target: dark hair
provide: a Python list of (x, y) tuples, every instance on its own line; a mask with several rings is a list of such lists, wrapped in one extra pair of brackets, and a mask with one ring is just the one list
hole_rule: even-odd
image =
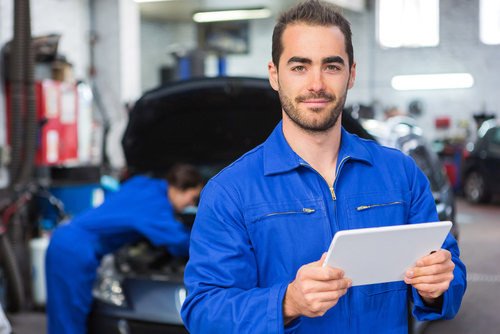
[(348, 55), (349, 67), (353, 64), (353, 55), (352, 36), (350, 24), (345, 17), (341, 14), (336, 6), (326, 2), (318, 0), (309, 0), (298, 4), (281, 14), (278, 19), (273, 31), (272, 42), (272, 60), (277, 69), (280, 57), (283, 51), (282, 36), (285, 29), (288, 25), (299, 23), (304, 23), (309, 25), (324, 26), (335, 26), (339, 28), (343, 34), (345, 39), (345, 48)]
[(201, 175), (195, 167), (191, 165), (187, 164), (180, 163), (172, 166), (166, 174), (166, 178), (169, 184), (169, 185), (184, 191), (185, 190), (203, 185), (203, 179)]

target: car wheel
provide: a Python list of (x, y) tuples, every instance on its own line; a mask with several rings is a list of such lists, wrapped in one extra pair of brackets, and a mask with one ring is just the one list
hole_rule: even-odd
[(487, 202), (489, 199), (489, 194), (487, 188), (486, 183), (483, 177), (480, 173), (474, 171), (469, 173), (466, 178), (464, 184), (464, 193), (467, 200), (473, 203)]

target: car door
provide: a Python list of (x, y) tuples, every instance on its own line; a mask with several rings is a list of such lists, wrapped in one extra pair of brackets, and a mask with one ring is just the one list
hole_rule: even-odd
[(495, 127), (490, 129), (486, 135), (487, 143), (485, 150), (486, 154), (483, 161), (483, 167), (485, 171), (486, 175), (486, 179), (490, 181), (491, 187), (491, 191), (495, 193), (500, 193), (500, 127)]

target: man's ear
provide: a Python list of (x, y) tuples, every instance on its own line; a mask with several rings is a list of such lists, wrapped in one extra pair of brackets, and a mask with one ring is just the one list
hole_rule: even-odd
[(348, 88), (349, 89), (350, 89), (354, 86), (356, 75), (356, 64), (354, 61), (351, 67)]
[(268, 64), (268, 68), (269, 80), (271, 87), (276, 91), (280, 90), (279, 89), (278, 70), (274, 63), (271, 60)]

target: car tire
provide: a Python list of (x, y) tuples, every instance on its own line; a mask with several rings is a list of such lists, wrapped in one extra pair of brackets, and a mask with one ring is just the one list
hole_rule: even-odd
[(481, 203), (489, 201), (490, 197), (485, 179), (480, 173), (476, 171), (471, 171), (466, 177), (464, 184), (464, 194), (466, 198), (469, 202), (476, 203)]

